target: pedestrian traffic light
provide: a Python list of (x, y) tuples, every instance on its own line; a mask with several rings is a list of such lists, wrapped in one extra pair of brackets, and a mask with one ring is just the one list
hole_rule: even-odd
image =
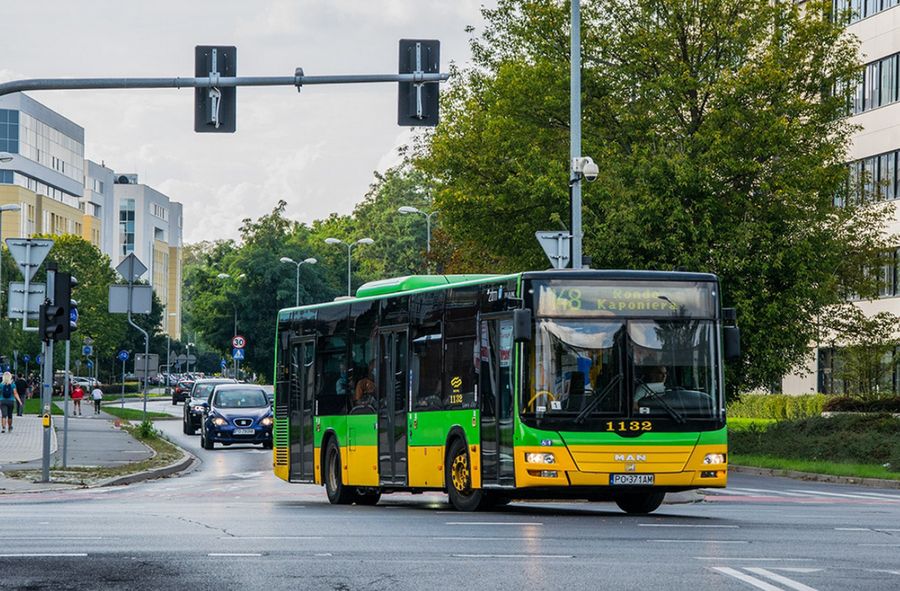
[(69, 273), (61, 272), (57, 272), (55, 276), (54, 293), (54, 304), (62, 308), (62, 313), (65, 320), (63, 324), (63, 329), (56, 338), (56, 340), (69, 340), (72, 331), (77, 329), (77, 321), (78, 317), (77, 302), (72, 299), (72, 290), (78, 283), (76, 278)]
[[(233, 133), (236, 129), (236, 87), (220, 87), (213, 84), (209, 87), (195, 87), (195, 108), (194, 116), (195, 132), (206, 133)], [(236, 77), (236, 46), (195, 46), (195, 76), (202, 78)]]

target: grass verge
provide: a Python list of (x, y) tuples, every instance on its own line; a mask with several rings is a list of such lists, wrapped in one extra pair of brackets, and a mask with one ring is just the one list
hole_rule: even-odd
[[(138, 409), (124, 408), (110, 405), (108, 406), (102, 406), (102, 411), (119, 418), (131, 421), (143, 421), (143, 411)], [(175, 419), (180, 418), (168, 414), (148, 411), (147, 416), (149, 420), (166, 419)]]
[(728, 461), (733, 465), (822, 474), (846, 477), (867, 478), (875, 478), (893, 480), (900, 480), (900, 473), (890, 471), (879, 465), (806, 460), (798, 460), (759, 455), (748, 455), (731, 453)]
[[(124, 429), (155, 452), (154, 456), (145, 460), (113, 467), (85, 467), (51, 468), (51, 481), (59, 483), (85, 485), (95, 484), (101, 481), (163, 467), (171, 464), (182, 457), (180, 449), (160, 436), (152, 427), (152, 422), (144, 425), (122, 425)], [(3, 474), (9, 477), (35, 480), (40, 477), (40, 470), (23, 470), (21, 471), (8, 471)]]
[[(24, 404), (23, 413), (27, 415), (41, 415), (41, 400), (38, 398), (33, 398), (31, 399), (26, 399)], [(63, 413), (62, 407), (54, 400), (51, 407), (51, 415), (62, 415)]]

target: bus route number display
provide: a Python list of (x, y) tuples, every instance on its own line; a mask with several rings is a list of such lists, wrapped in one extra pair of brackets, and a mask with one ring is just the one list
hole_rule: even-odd
[(537, 299), (537, 313), (542, 316), (562, 316), (567, 317), (590, 316), (598, 317), (609, 316), (713, 317), (711, 285), (697, 283), (630, 285), (596, 283), (592, 284), (579, 284), (548, 282), (538, 286), (535, 292)]

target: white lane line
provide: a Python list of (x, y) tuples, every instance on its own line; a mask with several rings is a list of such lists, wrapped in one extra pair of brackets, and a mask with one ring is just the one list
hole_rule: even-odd
[(713, 524), (666, 524), (644, 523), (639, 523), (638, 527), (657, 527), (680, 528), (718, 528), (737, 529), (741, 526), (735, 525)]
[(221, 536), (217, 539), (224, 540), (318, 540), (325, 539), (321, 536)]
[(833, 529), (836, 531), (856, 531), (867, 532), (874, 531), (870, 528), (852, 527), (837, 527)]
[(331, 557), (334, 555), (331, 553), (315, 553), (314, 556), (319, 557)]
[(750, 557), (723, 557), (719, 556), (717, 557), (692, 557), (696, 560), (723, 561), (721, 560), (736, 561), (745, 561), (768, 562), (801, 562), (805, 561), (807, 562), (812, 561), (815, 559), (799, 558), (786, 558)]
[(53, 540), (76, 541), (94, 541), (98, 540), (109, 539), (98, 536), (93, 537), (89, 536), (44, 536), (40, 537), (32, 536), (4, 536), (3, 540)]
[(40, 557), (51, 557), (55, 558), (66, 557), (87, 557), (88, 553), (6, 553), (0, 554), (0, 558), (17, 558)]
[(483, 525), (492, 526), (541, 526), (544, 524), (540, 522), (445, 522), (445, 525), (452, 525), (457, 526), (462, 525), (469, 526), (467, 525), (479, 526)]
[(900, 547), (900, 544), (889, 544), (885, 543), (881, 544), (873, 543), (866, 543), (862, 544), (857, 544), (858, 546), (865, 547)]
[(762, 493), (770, 495), (782, 495), (792, 497), (805, 497), (809, 495), (778, 490), (766, 489), (747, 488), (735, 488), (732, 490), (741, 491), (746, 491), (756, 493)]
[(732, 540), (698, 540), (694, 539), (690, 540), (680, 539), (648, 539), (647, 542), (664, 543), (692, 543), (715, 544), (748, 544), (750, 541)]
[(783, 576), (760, 567), (747, 567), (746, 570), (753, 573), (767, 578), (797, 591), (816, 591), (816, 589)]
[(486, 537), (464, 536), (446, 536), (444, 537), (433, 537), (432, 540), (447, 541), (519, 541), (528, 540), (532, 541), (542, 539), (537, 537)]
[(755, 496), (754, 493), (746, 492), (742, 492), (734, 490), (726, 489), (702, 489), (705, 494), (716, 495), (748, 496)]
[(464, 558), (529, 558), (527, 559), (536, 558), (574, 558), (574, 555), (561, 555), (539, 554), (452, 554), (451, 557)]
[(816, 491), (798, 490), (794, 489), (798, 492), (802, 492), (817, 496), (821, 495), (823, 496), (843, 498), (847, 498), (861, 500), (877, 500), (870, 497), (861, 496), (857, 494), (832, 493), (828, 492)]
[(879, 498), (885, 498), (900, 501), (900, 495), (869, 492), (862, 492), (862, 491), (857, 494)]
[(762, 580), (740, 572), (734, 569), (726, 567), (712, 567), (711, 569), (725, 575), (730, 576), (765, 591), (783, 591), (783, 590)]
[(260, 557), (263, 555), (260, 553), (208, 553), (207, 556), (212, 557)]

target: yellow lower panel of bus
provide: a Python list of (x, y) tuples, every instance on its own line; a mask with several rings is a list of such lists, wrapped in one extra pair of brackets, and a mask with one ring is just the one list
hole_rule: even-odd
[(344, 482), (349, 485), (360, 486), (379, 486), (378, 459), (378, 445), (367, 446), (355, 445), (348, 448), (341, 448), (344, 477)]
[[(608, 486), (610, 473), (654, 474), (655, 484), (659, 486), (685, 486), (724, 487), (727, 480), (727, 464), (703, 464), (706, 454), (715, 453), (725, 454), (727, 447), (723, 445), (680, 446), (674, 449), (657, 446), (619, 446), (614, 449), (608, 446), (594, 447), (593, 456), (604, 459), (607, 454), (610, 461), (582, 461), (576, 465), (572, 455), (579, 454), (582, 459), (587, 455), (587, 446), (580, 446), (570, 454), (566, 447), (527, 447), (515, 448), (516, 483), (517, 487), (554, 486)], [(551, 452), (554, 456), (554, 463), (525, 463), (526, 453), (546, 454)], [(680, 463), (672, 460), (672, 455), (685, 456)]]
[(433, 488), (444, 487), (444, 446), (410, 446), (408, 450), (408, 482), (410, 487)]
[[(283, 480), (288, 481), (289, 479), (289, 463), (287, 460), (289, 456), (287, 450), (283, 448), (277, 448), (273, 450), (273, 469), (275, 476)], [(282, 465), (279, 465), (277, 459), (283, 459)]]

